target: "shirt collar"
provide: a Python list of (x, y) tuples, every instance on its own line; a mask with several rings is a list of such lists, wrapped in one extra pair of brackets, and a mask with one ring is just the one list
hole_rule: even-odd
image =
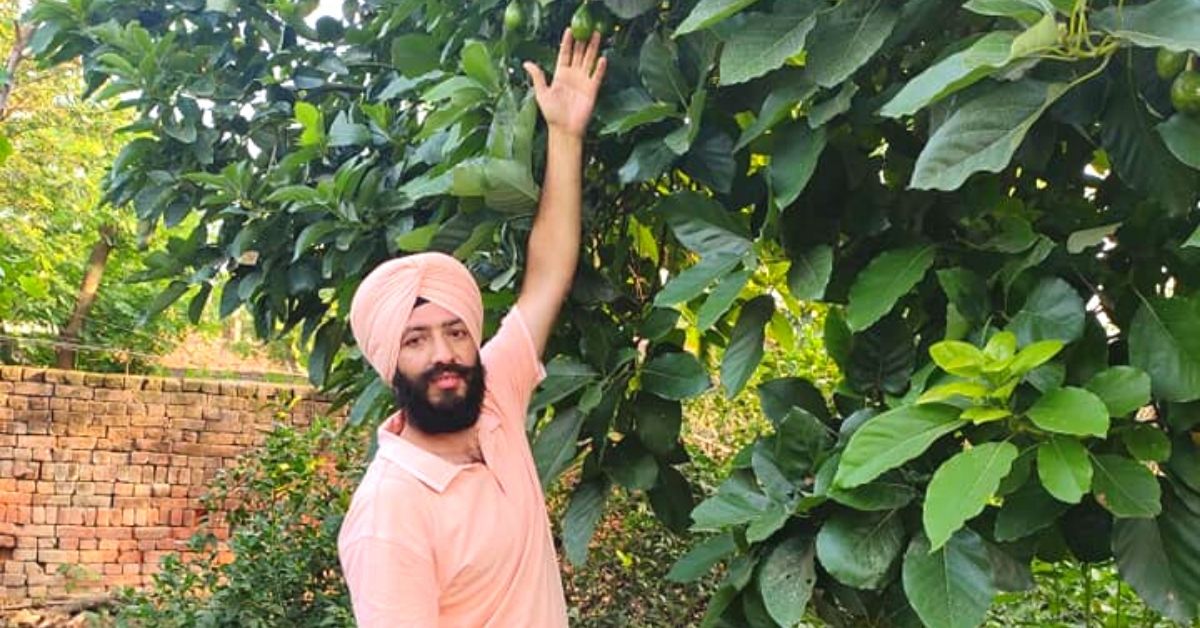
[[(442, 494), (452, 481), (465, 466), (452, 463), (400, 436), (405, 420), (402, 411), (398, 411), (390, 417), (378, 428), (377, 435), (378, 446), (377, 455), (399, 466), (411, 474), (431, 489)], [(490, 412), (483, 412), (474, 428), (482, 434), (493, 432), (500, 424), (498, 417)]]

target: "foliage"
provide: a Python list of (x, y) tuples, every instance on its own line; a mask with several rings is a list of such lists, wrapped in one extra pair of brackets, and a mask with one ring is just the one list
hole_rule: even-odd
[[(339, 433), (328, 420), (319, 420), (304, 430), (280, 425), (270, 432), (262, 448), (238, 460), (238, 464), (220, 475), (204, 496), (209, 525), (192, 537), (185, 555), (168, 554), (154, 578), (153, 587), (146, 591), (126, 591), (115, 619), (119, 625), (154, 626), (325, 626), (353, 625), (348, 594), (342, 579), (336, 553), (336, 535), (361, 471), (366, 446), (361, 432)], [(226, 547), (218, 547), (218, 533), (227, 532)]]
[[(591, 8), (620, 18), (609, 44), (610, 68), (586, 167), (586, 250), (564, 321), (550, 348), (549, 377), (534, 402), (535, 449), (544, 481), (582, 458), (581, 479), (564, 515), (565, 555), (577, 560), (604, 510), (609, 483), (645, 493), (661, 521), (715, 534), (682, 559), (677, 573), (696, 578), (720, 562), (724, 573), (704, 625), (790, 625), (811, 610), (834, 625), (980, 624), (998, 592), (1028, 587), (1033, 556), (1115, 561), (1123, 579), (1155, 610), (1182, 621), (1200, 614), (1200, 455), (1193, 430), (1200, 421), (1200, 310), (1194, 123), (1171, 109), (1170, 84), (1154, 72), (1156, 48), (1200, 52), (1200, 4), (1195, 0), (970, 0), (802, 0), (602, 0)], [(388, 397), (347, 342), (345, 306), (366, 269), (395, 254), (429, 248), (454, 252), (485, 282), (491, 322), (512, 301), (544, 156), (529, 93), (513, 69), (522, 58), (546, 62), (578, 6), (565, 0), (524, 1), (525, 24), (505, 32), (499, 1), (351, 0), (338, 17), (311, 28), (292, 2), (42, 0), (34, 49), (47, 63), (82, 57), (90, 92), (136, 111), (141, 136), (124, 147), (105, 189), (114, 205), (132, 205), (143, 224), (200, 222), (191, 235), (150, 261), (152, 275), (174, 279), (165, 295), (202, 309), (213, 294), (221, 315), (248, 307), (263, 338), (297, 327), (311, 344), (310, 377), (325, 388), (357, 396), (352, 422), (378, 418)], [(680, 403), (709, 388), (713, 371), (730, 397), (752, 385), (767, 343), (791, 337), (800, 299), (829, 302), (824, 345), (844, 376), (831, 397), (801, 378), (762, 382), (755, 388), (773, 430), (739, 453), (728, 480), (694, 510), (680, 466)]]
[[(76, 95), (82, 74), (76, 63), (41, 69), (27, 60), (18, 65), (8, 118), (0, 126), (13, 152), (0, 166), (0, 216), (6, 227), (0, 234), (0, 315), (5, 333), (23, 336), (52, 335), (70, 318), (91, 247), (100, 238), (99, 227), (112, 224), (117, 230), (116, 245), (110, 255), (99, 297), (89, 315), (81, 340), (84, 344), (115, 348), (107, 352), (81, 351), (76, 362), (80, 369), (104, 370), (145, 369), (145, 355), (167, 352), (188, 321), (181, 308), (141, 325), (144, 308), (164, 286), (163, 282), (131, 283), (141, 266), (142, 253), (134, 249), (136, 219), (124, 210), (101, 203), (100, 180), (122, 144), (117, 132), (132, 118), (101, 103), (82, 101)], [(18, 4), (15, 0), (0, 1), (0, 45), (7, 56)], [(54, 364), (54, 354), (48, 344), (18, 343), (24, 362)], [(10, 344), (0, 340), (0, 357)], [(136, 354), (121, 356), (120, 349)]]

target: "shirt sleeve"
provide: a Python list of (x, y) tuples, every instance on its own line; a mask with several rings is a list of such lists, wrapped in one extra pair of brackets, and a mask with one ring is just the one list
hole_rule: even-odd
[(357, 539), (340, 552), (344, 575), (349, 588), (356, 625), (360, 628), (434, 628), (438, 627), (439, 595), (431, 548), (416, 541), (389, 540), (368, 536)]
[(525, 321), (519, 309), (515, 305), (503, 320), (498, 331), (484, 347), (480, 355), (486, 370), (486, 380), (489, 392), (506, 411), (523, 420), (535, 388), (547, 375)]

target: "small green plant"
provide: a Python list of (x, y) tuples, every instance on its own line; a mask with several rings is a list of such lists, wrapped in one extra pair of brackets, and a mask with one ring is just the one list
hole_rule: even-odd
[[(147, 626), (352, 626), (349, 601), (337, 560), (336, 535), (360, 473), (366, 450), (357, 432), (338, 434), (332, 423), (321, 419), (305, 430), (283, 426), (275, 428), (261, 449), (247, 456), (215, 482), (204, 501), (210, 516), (204, 529), (190, 539), (187, 558), (173, 553), (165, 558), (150, 590), (143, 592), (125, 591), (116, 619), (118, 625)], [(217, 532), (227, 527), (229, 537), (222, 547)]]

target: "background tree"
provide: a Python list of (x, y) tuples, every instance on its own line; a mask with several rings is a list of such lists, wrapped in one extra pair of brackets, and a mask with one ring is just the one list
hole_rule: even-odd
[[(588, 149), (586, 252), (530, 421), (539, 473), (546, 484), (576, 460), (583, 464), (562, 524), (566, 556), (579, 563), (613, 484), (646, 496), (666, 526), (715, 533), (678, 564), (671, 577), (685, 581), (727, 563), (704, 623), (711, 625), (793, 625), (810, 609), (832, 624), (976, 625), (998, 592), (1029, 587), (1031, 558), (1116, 561), (1122, 576), (1153, 609), (1185, 622), (1200, 611), (1200, 463), (1194, 429), (1200, 421), (1200, 308), (1196, 222), (1199, 129), (1193, 111), (1194, 53), (1200, 52), (1200, 1), (945, 0), (701, 0), (524, 1), (348, 0), (341, 16), (306, 22), (309, 4), (183, 0), (42, 0), (32, 47), (44, 64), (81, 58), (89, 93), (135, 111), (138, 133), (118, 155), (105, 191), (108, 202), (132, 206), (144, 227), (198, 221), (191, 234), (148, 259), (151, 276), (173, 279), (154, 309), (187, 295), (190, 309), (249, 310), (263, 339), (296, 329), (312, 344), (312, 382), (354, 398), (350, 422), (374, 421), (385, 408), (387, 394), (349, 343), (344, 312), (359, 280), (375, 263), (404, 252), (437, 248), (466, 259), (485, 284), (491, 322), (512, 301), (543, 158), (533, 105), (516, 69), (522, 59), (549, 60), (559, 32), (613, 22), (607, 90)], [(799, 377), (767, 380), (756, 387), (773, 431), (739, 453), (729, 479), (696, 509), (680, 465), (681, 402), (711, 387), (709, 364), (729, 396), (743, 390), (762, 360), (764, 342), (789, 345), (804, 301), (830, 302), (824, 343), (844, 376), (831, 396)], [(1160, 49), (1184, 58), (1155, 72)]]
[[(126, 211), (101, 203), (101, 179), (123, 141), (117, 131), (131, 121), (131, 117), (103, 103), (81, 101), (78, 95), (82, 72), (76, 63), (44, 68), (26, 58), (32, 25), (20, 27), (23, 39), (18, 41), (18, 2), (7, 0), (0, 2), (0, 45), (9, 61), (9, 78), (5, 80), (7, 103), (0, 115), (0, 134), (12, 152), (0, 167), (0, 214), (6, 227), (0, 233), (0, 333), (21, 338), (0, 341), (0, 352), (19, 347), (22, 361), (94, 369), (146, 368), (147, 358), (131, 355), (122, 358), (121, 350), (148, 355), (168, 351), (188, 320), (181, 310), (140, 325), (144, 309), (162, 289), (162, 283), (131, 284), (141, 266), (142, 253), (136, 249), (136, 218)], [(86, 351), (76, 357), (73, 346), (80, 343), (112, 348), (106, 352)], [(169, 234), (158, 234), (150, 242), (165, 240)], [(56, 353), (54, 341), (65, 340)], [(107, 269), (107, 281), (100, 280)]]

